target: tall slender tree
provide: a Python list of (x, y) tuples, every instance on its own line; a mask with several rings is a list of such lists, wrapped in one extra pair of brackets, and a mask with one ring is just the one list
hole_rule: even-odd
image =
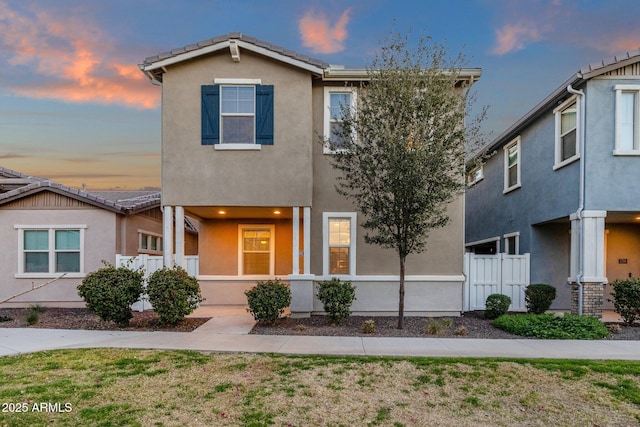
[(471, 102), (468, 82), (462, 74), (464, 61), (462, 53), (450, 59), (443, 44), (434, 43), (429, 37), (420, 37), (414, 48), (409, 45), (407, 36), (392, 34), (382, 45), (368, 68), (369, 80), (358, 88), (357, 105), (354, 112), (349, 105), (341, 105), (341, 126), (335, 127), (333, 135), (326, 141), (336, 152), (331, 158), (332, 166), (340, 172), (336, 188), (339, 194), (353, 200), (364, 216), (365, 242), (396, 250), (398, 255), (400, 280), (399, 287), (398, 328), (402, 329), (404, 324), (405, 265), (408, 254), (424, 252), (430, 229), (446, 226), (449, 221), (447, 206), (464, 190), (465, 143), (471, 139), (469, 135), (477, 135), (485, 111), (465, 126), (465, 117)]

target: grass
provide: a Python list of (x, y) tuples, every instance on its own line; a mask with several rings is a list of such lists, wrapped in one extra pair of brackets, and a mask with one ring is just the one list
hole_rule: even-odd
[[(267, 426), (308, 426), (372, 425), (387, 426), (436, 425), (443, 426), (483, 425), (509, 426), (514, 425), (636, 425), (640, 420), (640, 363), (627, 361), (533, 360), (339, 357), (321, 356), (285, 356), (242, 354), (205, 354), (196, 352), (107, 349), (80, 349), (55, 351), (0, 358), (0, 412), (0, 426), (90, 425), (169, 426), (180, 425)], [(17, 406), (27, 411), (16, 412)]]

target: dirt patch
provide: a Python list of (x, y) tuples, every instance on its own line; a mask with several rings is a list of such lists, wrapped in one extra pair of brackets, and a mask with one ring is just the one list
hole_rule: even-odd
[[(187, 318), (176, 325), (159, 325), (159, 317), (154, 311), (134, 312), (129, 327), (121, 328), (114, 322), (104, 322), (96, 315), (83, 308), (42, 308), (37, 321), (31, 325), (27, 322), (27, 317), (31, 310), (19, 308), (0, 309), (0, 328), (31, 328), (64, 329), (107, 330), (142, 331), (162, 331), (191, 332), (210, 318)], [(7, 321), (1, 321), (6, 318), (12, 319)]]

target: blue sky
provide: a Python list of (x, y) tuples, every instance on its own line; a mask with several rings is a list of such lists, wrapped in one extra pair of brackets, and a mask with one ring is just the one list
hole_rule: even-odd
[(428, 35), (445, 44), (452, 55), (463, 50), (469, 66), (483, 68), (483, 76), (475, 86), (478, 105), (490, 106), (484, 129), (495, 137), (583, 66), (640, 47), (640, 3), (636, 0), (412, 0), (306, 0), (223, 0), (0, 0), (0, 165), (79, 188), (84, 182), (88, 189), (133, 189), (160, 185), (160, 89), (148, 83), (136, 66), (146, 57), (229, 32), (238, 31), (328, 62), (353, 67), (365, 67), (379, 44), (391, 31)]

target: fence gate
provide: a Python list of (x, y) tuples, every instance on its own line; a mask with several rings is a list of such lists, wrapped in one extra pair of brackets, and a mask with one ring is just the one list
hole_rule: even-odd
[(526, 311), (524, 290), (530, 283), (530, 254), (516, 255), (497, 254), (493, 255), (481, 255), (470, 253), (465, 253), (465, 274), (466, 278), (464, 292), (464, 311), (484, 310), (487, 296), (494, 293), (505, 294), (511, 298), (510, 311)]

